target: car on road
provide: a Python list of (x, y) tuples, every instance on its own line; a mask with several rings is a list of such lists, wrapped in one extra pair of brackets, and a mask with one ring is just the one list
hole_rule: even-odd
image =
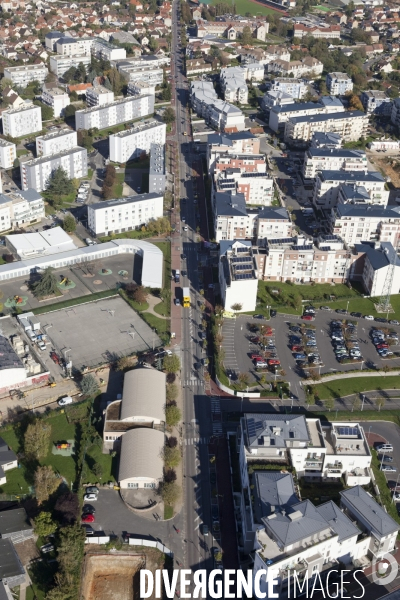
[(184, 260), (188, 259), (187, 258), (186, 254), (182, 253), (181, 255), (181, 259)]
[(384, 323), (388, 323), (388, 320), (384, 318), (380, 317), (375, 317), (375, 319), (373, 319), (377, 322)]
[(207, 524), (203, 523), (202, 526), (202, 534), (205, 536), (209, 534), (209, 528)]
[(378, 460), (380, 461), (387, 462), (393, 462), (393, 457), (385, 455), (386, 454), (382, 454), (378, 456)]
[(184, 226), (183, 229), (183, 231), (188, 231), (188, 226)]
[(58, 400), (58, 402), (57, 402), (59, 406), (64, 406), (72, 403), (73, 401), (72, 397), (70, 396), (66, 396)]
[(385, 464), (381, 467), (381, 471), (386, 472), (396, 472), (397, 470), (396, 468), (391, 465), (385, 465)]
[(84, 502), (88, 502), (97, 501), (98, 497), (98, 494), (94, 493), (86, 493), (84, 496)]
[(331, 311), (331, 308), (328, 306), (320, 306), (320, 310), (329, 311)]
[(175, 304), (176, 306), (180, 306), (180, 300), (179, 298), (175, 298)]
[(376, 445), (375, 449), (379, 452), (382, 453), (393, 452), (393, 447), (391, 444), (387, 443), (382, 443), (377, 445)]
[(260, 359), (262, 359), (261, 355), (257, 353), (255, 355), (254, 353), (250, 355), (251, 360)]
[(270, 311), (270, 315), (272, 318), (276, 317), (277, 313), (277, 311), (272, 309)]
[(293, 333), (298, 333), (302, 330), (301, 329), (300, 327), (291, 325), (292, 326), (289, 326), (290, 331)]
[(258, 319), (262, 319), (260, 320), (264, 319), (264, 315), (260, 314), (256, 314), (252, 316), (254, 317), (252, 318)]
[(96, 510), (94, 507), (88, 504), (85, 504), (82, 509), (82, 514), (95, 514)]
[(86, 515), (82, 515), (81, 521), (83, 522), (81, 523), (91, 523), (95, 522), (95, 516), (92, 514), (84, 514)]
[(367, 320), (374, 320), (374, 317), (371, 315), (366, 315), (363, 317)]
[(307, 356), (303, 353), (294, 353), (293, 355), (295, 360), (306, 360), (307, 358)]
[(315, 317), (309, 314), (303, 314), (301, 318), (304, 320), (311, 321), (315, 320)]
[(280, 360), (276, 359), (270, 359), (269, 358), (268, 363), (270, 366), (273, 365), (280, 365)]
[(50, 552), (54, 551), (55, 548), (53, 544), (52, 543), (48, 543), (44, 545), (40, 548), (40, 551), (45, 554)]
[(395, 320), (389, 320), (389, 324), (394, 325), (400, 325), (399, 321)]
[(250, 339), (251, 342), (256, 344), (259, 343), (260, 339), (258, 336), (254, 336), (250, 337)]
[(88, 494), (98, 494), (99, 492), (99, 490), (97, 486), (87, 486), (85, 489), (85, 493)]
[(46, 350), (46, 345), (41, 339), (38, 343), (38, 345), (39, 349), (43, 351)]
[(56, 352), (52, 351), (50, 354), (50, 358), (52, 359), (55, 364), (59, 365), (60, 363), (60, 358), (57, 354)]
[(339, 314), (347, 314), (347, 310), (343, 309), (336, 309), (335, 312)]
[(304, 350), (303, 346), (299, 345), (291, 345), (290, 348), (291, 352), (300, 352)]
[(351, 312), (350, 315), (357, 318), (361, 318), (362, 317), (362, 313), (358, 312)]

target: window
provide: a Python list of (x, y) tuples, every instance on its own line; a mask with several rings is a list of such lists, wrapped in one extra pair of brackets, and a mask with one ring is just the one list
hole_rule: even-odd
[(139, 485), (140, 484), (136, 483), (129, 482), (127, 485), (128, 488), (134, 489), (138, 489)]
[(144, 488), (149, 488), (151, 489), (155, 487), (155, 484), (153, 483), (145, 483), (144, 486)]

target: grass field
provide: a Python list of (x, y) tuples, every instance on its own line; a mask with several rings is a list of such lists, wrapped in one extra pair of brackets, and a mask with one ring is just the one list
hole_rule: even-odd
[[(322, 401), (333, 398), (335, 399), (357, 393), (363, 393), (374, 390), (396, 389), (400, 389), (400, 376), (392, 376), (388, 375), (374, 378), (357, 378), (341, 379), (315, 385), (311, 386), (314, 392)], [(390, 404), (389, 398), (386, 403)]]
[[(236, 14), (243, 15), (243, 16), (248, 12), (254, 16), (259, 15), (276, 14), (280, 12), (271, 8), (257, 3), (250, 0), (235, 0)], [(219, 0), (213, 0), (210, 2), (205, 3), (213, 5), (218, 4)]]
[(326, 6), (318, 5), (313, 8), (320, 10), (324, 12), (329, 12), (333, 10), (333, 8), (330, 8)]

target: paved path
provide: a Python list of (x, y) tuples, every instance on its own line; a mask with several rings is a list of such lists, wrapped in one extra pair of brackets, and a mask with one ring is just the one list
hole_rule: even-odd
[(142, 312), (150, 313), (159, 318), (164, 319), (169, 319), (169, 317), (160, 314), (155, 311), (154, 308), (156, 305), (161, 303), (162, 301), (161, 299), (151, 295), (149, 295), (147, 299), (147, 303), (149, 304), (149, 308), (145, 311)]

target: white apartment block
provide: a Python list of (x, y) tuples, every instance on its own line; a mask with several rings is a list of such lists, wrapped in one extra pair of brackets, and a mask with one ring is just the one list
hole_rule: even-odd
[(165, 156), (165, 144), (151, 143), (150, 146), (149, 180), (149, 193), (165, 194), (166, 186)]
[(284, 92), (279, 91), (275, 91), (269, 90), (271, 91), (266, 92), (263, 97), (261, 101), (261, 107), (266, 111), (271, 110), (274, 106), (285, 106), (290, 104), (294, 104), (294, 98), (288, 94)]
[(343, 150), (345, 149), (336, 150), (313, 148), (309, 148), (305, 153), (303, 168), (303, 174), (306, 179), (311, 179), (315, 178), (317, 171), (329, 170), (330, 171), (337, 171), (341, 170), (348, 171), (362, 171), (366, 172), (368, 169), (367, 160), (365, 152), (360, 150)]
[(153, 193), (132, 196), (120, 199), (110, 200), (88, 205), (88, 227), (92, 235), (97, 236), (104, 236), (114, 233), (121, 233), (134, 230), (146, 225), (149, 221), (163, 216), (163, 194)]
[(65, 35), (55, 42), (56, 51), (59, 55), (68, 56), (72, 56), (76, 55), (83, 54), (90, 56), (92, 46), (94, 42), (94, 38), (90, 37), (74, 38), (68, 37)]
[(65, 171), (69, 179), (86, 177), (88, 172), (87, 165), (87, 150), (81, 147), (77, 147), (70, 150), (67, 150), (51, 156), (45, 156), (22, 163), (20, 167), (21, 175), (21, 181), (23, 190), (31, 188), (39, 192), (46, 189), (48, 184), (49, 179), (53, 171), (60, 167)]
[(335, 133), (339, 134), (344, 142), (356, 141), (367, 135), (369, 119), (368, 115), (360, 111), (349, 111), (332, 114), (324, 114), (301, 117), (290, 118), (285, 125), (285, 130), (284, 137), (285, 141), (293, 145), (298, 145), (303, 146), (306, 142), (310, 141), (314, 133), (318, 132), (323, 133)]
[(42, 130), (42, 120), (41, 107), (33, 105), (29, 105), (18, 108), (3, 111), (2, 117), (3, 121), (3, 133), (14, 138), (30, 135), (31, 134)]
[(83, 129), (87, 130), (95, 127), (101, 129), (129, 121), (137, 118), (144, 117), (154, 112), (154, 96), (131, 96), (102, 106), (96, 106), (82, 110), (76, 111), (75, 117), (76, 129)]
[(369, 199), (363, 195), (362, 201), (365, 203), (380, 205), (383, 209), (387, 205), (389, 197), (389, 192), (386, 188), (386, 182), (383, 176), (378, 172), (366, 172), (326, 171), (319, 171), (316, 176), (313, 193), (313, 201), (315, 206), (320, 209), (330, 209), (338, 204), (339, 196), (340, 186), (349, 186), (353, 188), (364, 188), (369, 195)]
[(60, 153), (77, 147), (77, 132), (70, 129), (59, 129), (59, 130), (50, 132), (42, 136), (36, 137), (36, 150), (37, 156), (48, 156)]
[(258, 213), (256, 225), (256, 233), (257, 241), (267, 238), (272, 240), (281, 239), (286, 239), (291, 238), (294, 231), (294, 226), (288, 212), (285, 208), (267, 207)]
[(308, 240), (301, 235), (295, 238), (277, 239), (265, 239), (264, 248), (260, 246), (256, 257), (258, 277), (266, 281), (291, 281), (297, 283), (345, 283), (349, 277), (349, 271), (352, 260), (350, 252), (339, 238), (335, 236), (329, 236), (329, 240), (322, 236), (316, 247), (312, 239)]
[(240, 67), (229, 67), (221, 69), (220, 74), (220, 83), (224, 98), (227, 101), (234, 102), (238, 102), (246, 105), (248, 101), (248, 89), (245, 78), (243, 69)]
[(4, 67), (4, 77), (11, 80), (14, 85), (23, 88), (27, 87), (32, 81), (37, 81), (41, 84), (44, 83), (49, 72), (47, 68), (44, 64), (39, 64), (35, 65), (28, 65), (12, 67)]
[(126, 52), (125, 48), (121, 48), (110, 43), (100, 38), (95, 38), (91, 47), (91, 51), (94, 56), (98, 59), (108, 60), (106, 61), (125, 59), (126, 57)]
[(392, 140), (383, 138), (380, 140), (375, 140), (368, 145), (369, 149), (373, 151), (380, 150), (389, 151), (393, 151), (398, 152), (400, 149), (400, 142), (396, 140)]
[(14, 161), (17, 157), (16, 150), (16, 145), (13, 143), (3, 139), (0, 139), (0, 167), (4, 169), (9, 169), (13, 167)]
[(193, 109), (199, 117), (204, 118), (207, 123), (217, 130), (228, 131), (234, 129), (239, 131), (243, 131), (245, 127), (245, 117), (241, 110), (235, 106), (227, 102), (219, 100), (211, 82), (200, 81), (196, 81), (191, 83), (191, 102)]
[(395, 98), (393, 101), (392, 107), (391, 118), (391, 123), (397, 127), (399, 130), (400, 128), (400, 98)]
[(232, 241), (221, 242), (220, 246), (219, 265), (219, 280), (222, 303), (226, 311), (232, 312), (232, 307), (236, 304), (240, 304), (241, 308), (239, 312), (254, 311), (256, 308), (258, 280), (255, 270), (255, 263), (251, 246), (251, 242), (241, 241), (236, 240)]
[(353, 89), (353, 82), (351, 78), (346, 73), (336, 72), (331, 72), (326, 77), (326, 83), (329, 93), (333, 95), (344, 95), (348, 92), (351, 92)]
[(316, 58), (308, 57), (299, 61), (288, 61), (277, 59), (270, 62), (267, 66), (268, 73), (269, 72), (281, 74), (282, 77), (288, 77), (293, 76), (293, 78), (299, 78), (306, 75), (311, 78), (315, 78), (323, 72), (323, 63)]
[(294, 78), (284, 77), (275, 77), (271, 82), (270, 87), (270, 91), (277, 92), (282, 92), (289, 95), (295, 99), (301, 99), (307, 94), (308, 88), (307, 84), (303, 80)]
[(50, 56), (50, 71), (58, 77), (62, 77), (66, 71), (68, 71), (72, 67), (78, 68), (79, 64), (83, 64), (87, 70), (87, 68), (91, 62), (91, 56), (83, 54), (77, 54), (79, 55), (68, 56), (64, 56), (58, 55), (54, 56)]
[[(248, 131), (244, 131), (230, 134), (209, 134), (207, 140), (207, 158), (208, 172), (212, 175), (216, 166), (220, 159), (223, 160), (226, 155), (232, 155), (232, 157), (239, 155), (248, 155), (250, 161), (259, 161), (260, 153), (260, 139)], [(242, 168), (241, 162), (236, 166)], [(219, 170), (223, 170), (221, 166)], [(255, 170), (258, 171), (259, 167)]]
[(139, 80), (128, 83), (127, 90), (127, 96), (148, 95), (155, 95), (155, 86), (149, 83), (139, 79)]
[(53, 109), (54, 117), (57, 118), (64, 115), (65, 109), (70, 103), (69, 95), (66, 92), (59, 88), (51, 88), (49, 89), (43, 89), (41, 97), (42, 101)]
[(131, 83), (141, 81), (155, 87), (163, 84), (164, 72), (162, 68), (151, 66), (133, 66), (129, 65), (125, 66), (124, 64), (119, 67), (119, 71), (126, 80)]
[(340, 237), (347, 245), (352, 247), (365, 241), (369, 241), (390, 242), (394, 248), (398, 248), (400, 244), (400, 207), (391, 207), (383, 208), (371, 205), (366, 206), (340, 203), (335, 207), (331, 209), (329, 220), (329, 225), (331, 233)]
[(231, 191), (223, 192), (218, 192), (213, 189), (212, 200), (212, 204), (216, 236), (216, 240), (219, 244), (223, 240), (253, 239), (254, 235), (259, 210), (255, 209), (252, 211), (247, 209), (244, 195), (235, 193)]
[(22, 227), (39, 221), (45, 217), (45, 208), (43, 199), (33, 188), (26, 191), (21, 191), (5, 196), (0, 193), (0, 233)]
[(270, 206), (273, 200), (274, 186), (273, 179), (269, 177), (266, 173), (243, 173), (238, 169), (226, 169), (215, 175), (213, 184), (215, 192), (223, 192), (232, 191), (236, 193), (243, 194), (245, 199), (246, 204), (266, 206)]
[(152, 121), (138, 124), (130, 129), (113, 134), (109, 136), (110, 160), (119, 163), (125, 163), (130, 160), (139, 156), (144, 152), (148, 154), (152, 143), (164, 145), (166, 140), (166, 124), (154, 120)]
[(284, 127), (288, 120), (299, 117), (306, 117), (322, 115), (326, 115), (338, 113), (342, 113), (344, 108), (342, 102), (337, 98), (330, 96), (325, 96), (318, 102), (295, 103), (272, 107), (269, 114), (269, 126), (273, 131), (278, 132), (280, 128)]
[(86, 89), (86, 100), (88, 107), (97, 106), (102, 106), (114, 102), (114, 92), (111, 90), (109, 90), (103, 86), (99, 86)]
[[(368, 295), (375, 297), (380, 297), (383, 293), (396, 294), (400, 293), (400, 258), (390, 242), (365, 242), (355, 246), (356, 251), (362, 259), (361, 264), (362, 270), (361, 281)], [(389, 291), (385, 289), (389, 270), (394, 263), (393, 277)], [(353, 270), (351, 276), (355, 279), (360, 279), (357, 263), (354, 263)]]
[(215, 164), (213, 166), (213, 172), (215, 176), (224, 171), (232, 169), (236, 169), (243, 173), (262, 173), (266, 174), (267, 167), (265, 157), (263, 154), (256, 155), (256, 154), (251, 155), (243, 154), (231, 154), (227, 152), (217, 156)]
[(255, 63), (259, 63), (265, 66), (266, 65), (273, 60), (278, 59), (290, 61), (290, 53), (288, 49), (284, 46), (271, 45), (264, 49), (260, 48), (252, 48), (247, 50), (241, 50), (241, 63), (244, 64)]

